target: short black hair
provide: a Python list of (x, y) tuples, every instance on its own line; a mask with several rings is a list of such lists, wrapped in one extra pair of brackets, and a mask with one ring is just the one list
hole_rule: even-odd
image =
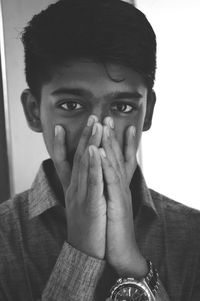
[(104, 64), (111, 63), (121, 64), (132, 68), (143, 76), (147, 84), (148, 88), (152, 88), (155, 80), (156, 60), (156, 39), (155, 34), (150, 24), (144, 14), (134, 6), (121, 0), (60, 0), (34, 16), (25, 28), (22, 34), (22, 41), (24, 45), (25, 55), (25, 72), (27, 83), (33, 94), (39, 97), (42, 85), (50, 79), (54, 67), (68, 60), (73, 59), (87, 58)]

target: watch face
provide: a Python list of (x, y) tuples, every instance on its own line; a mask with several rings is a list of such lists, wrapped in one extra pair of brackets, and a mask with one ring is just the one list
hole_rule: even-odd
[(131, 285), (127, 286), (128, 285), (122, 286), (115, 291), (114, 296), (114, 300), (117, 301), (148, 301), (150, 300), (148, 295), (147, 292), (141, 287), (133, 284), (130, 286)]

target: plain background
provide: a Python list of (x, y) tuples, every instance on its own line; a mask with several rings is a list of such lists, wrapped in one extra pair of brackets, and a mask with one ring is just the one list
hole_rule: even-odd
[[(147, 16), (157, 35), (158, 49), (158, 64), (155, 88), (157, 95), (157, 101), (152, 128), (142, 136), (142, 165), (148, 186), (178, 201), (193, 207), (200, 209), (199, 183), (200, 177), (200, 144), (199, 140), (200, 122), (199, 78), (200, 66), (199, 54), (200, 50), (200, 40), (199, 36), (200, 20), (199, 16), (200, 10), (200, 2), (196, 0), (137, 0), (136, 4)], [(13, 182), (13, 193), (18, 193), (29, 188), (43, 159), (48, 157), (43, 142), (41, 134), (31, 132), (27, 126), (20, 102), (20, 95), (22, 90), (27, 87), (24, 76), (23, 49), (20, 40), (20, 33), (30, 18), (51, 3), (57, 1), (45, 0), (2, 0), (3, 21), (5, 41), (4, 45), (6, 54), (5, 61), (6, 65), (11, 142), (10, 144)]]

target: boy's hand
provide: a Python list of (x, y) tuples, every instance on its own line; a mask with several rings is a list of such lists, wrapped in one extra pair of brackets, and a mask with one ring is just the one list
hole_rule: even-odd
[[(72, 246), (85, 253), (91, 256), (103, 259), (105, 255), (106, 218), (106, 202), (103, 193), (103, 179), (100, 155), (99, 156), (98, 148), (100, 145), (102, 137), (102, 125), (95, 120), (85, 127), (81, 137), (74, 157), (73, 168), (71, 174), (70, 182), (66, 181), (67, 177), (70, 173), (68, 164), (63, 132), (61, 133), (60, 137), (55, 138), (55, 144), (57, 143), (55, 149), (58, 153), (54, 156), (57, 158), (55, 165), (65, 192), (65, 200), (66, 208), (68, 241)], [(94, 129), (97, 129), (94, 135), (91, 134), (94, 133)]]
[(147, 267), (146, 262), (139, 251), (135, 237), (132, 202), (131, 191), (130, 193), (129, 185), (134, 172), (137, 165), (135, 141), (134, 140), (135, 130), (133, 126), (129, 128), (126, 133), (125, 151), (124, 156), (116, 139), (114, 131), (109, 124), (110, 117), (107, 117), (104, 122), (102, 144), (104, 151), (100, 151), (102, 162), (103, 172), (105, 179), (107, 207), (107, 226), (106, 249), (106, 257), (108, 261), (116, 270), (121, 276), (130, 276), (141, 277), (145, 275), (147, 271)]

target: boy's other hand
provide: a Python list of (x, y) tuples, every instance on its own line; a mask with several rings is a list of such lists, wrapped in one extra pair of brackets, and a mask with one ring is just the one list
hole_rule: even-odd
[[(91, 256), (103, 259), (105, 255), (106, 220), (106, 202), (103, 193), (104, 189), (103, 182), (103, 178), (100, 155), (98, 151), (102, 138), (102, 125), (97, 122), (97, 118), (94, 116), (90, 116), (88, 123), (84, 129), (75, 154), (71, 174), (69, 165), (67, 161), (67, 153), (64, 136), (64, 129), (57, 134), (61, 136), (55, 138), (55, 150), (58, 153), (54, 155), (55, 165), (65, 192), (65, 198), (67, 225), (67, 240), (72, 246), (85, 253)], [(70, 173), (70, 181), (65, 179), (69, 178)]]
[(121, 276), (131, 276), (140, 277), (145, 275), (147, 271), (146, 261), (142, 256), (137, 245), (135, 237), (131, 191), (130, 191), (129, 185), (137, 164), (135, 140), (135, 129), (133, 126), (128, 128), (125, 134), (126, 139), (124, 157), (115, 135), (114, 129), (109, 126), (109, 117), (107, 117), (104, 122), (103, 130), (102, 145), (105, 151), (105, 155), (100, 151), (104, 177), (105, 179), (106, 190), (107, 212), (106, 258), (109, 262)]

